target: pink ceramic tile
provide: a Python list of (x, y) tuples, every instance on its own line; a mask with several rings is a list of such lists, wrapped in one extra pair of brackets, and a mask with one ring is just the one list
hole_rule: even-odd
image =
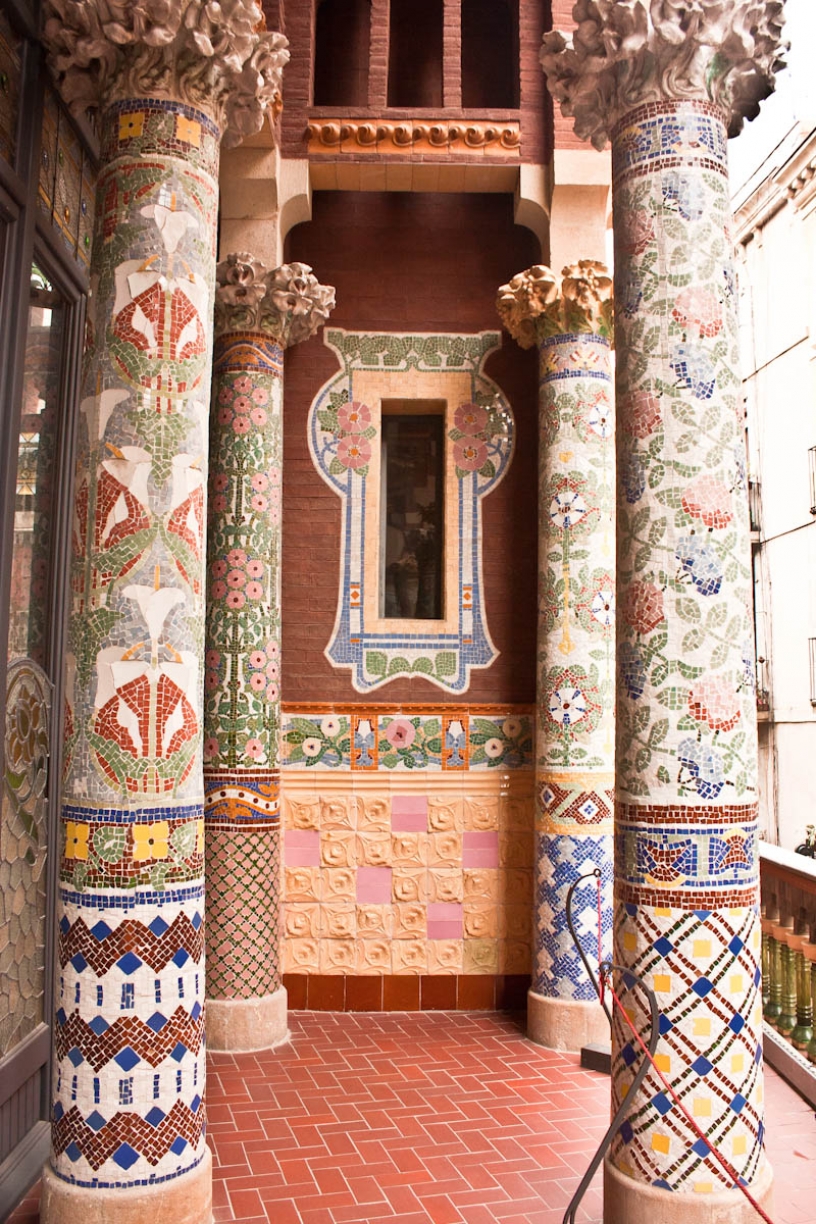
[(285, 830), (284, 859), (286, 866), (300, 866), (304, 867), (320, 865), (319, 840), (319, 832), (315, 830)]
[(427, 907), (427, 939), (461, 939), (463, 935), (463, 905), (454, 903), (429, 903)]
[(498, 831), (465, 831), (463, 835), (463, 867), (468, 868), (494, 868), (499, 866), (499, 852)]
[(388, 867), (358, 867), (357, 872), (357, 899), (358, 903), (375, 904), (390, 904), (392, 897), (392, 869)]
[(427, 832), (427, 813), (428, 805), (427, 798), (422, 796), (393, 796), (392, 801), (392, 812), (391, 829), (396, 832)]

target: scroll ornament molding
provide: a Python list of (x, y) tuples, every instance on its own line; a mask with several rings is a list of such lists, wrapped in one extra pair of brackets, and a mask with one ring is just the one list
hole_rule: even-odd
[(334, 287), (319, 283), (309, 266), (298, 262), (282, 265), (270, 272), (261, 261), (246, 253), (228, 255), (216, 268), (215, 319), (215, 335), (238, 331), (258, 331), (275, 339), (285, 348), (309, 339), (327, 320), (336, 303)]
[(595, 260), (583, 260), (563, 268), (561, 278), (545, 265), (535, 265), (513, 277), (510, 282), (500, 287), (495, 305), (504, 327), (522, 348), (528, 348), (553, 335), (574, 333), (602, 335), (612, 341), (614, 332), (613, 309), (613, 281), (605, 265)]
[(153, 97), (174, 99), (202, 109), (219, 123), (225, 145), (232, 147), (261, 129), (266, 109), (280, 106), (282, 69), (290, 58), (284, 35), (263, 31), (264, 14), (256, 0), (222, 0), (216, 4), (201, 0), (137, 0), (46, 0), (44, 7), (44, 36), (49, 65), (67, 105), (74, 111), (106, 107), (120, 99)]
[(756, 117), (760, 102), (773, 91), (776, 70), (784, 67), (782, 34), (783, 0), (577, 0), (572, 11), (577, 25), (571, 39), (556, 30), (544, 35), (540, 58), (553, 97), (560, 102), (563, 115), (575, 118), (574, 132), (601, 150), (618, 120), (627, 112), (644, 103), (672, 100), (708, 100), (724, 111), (730, 137), (740, 132), (744, 119)]
[(357, 146), (350, 151), (374, 152), (382, 151), (390, 145), (402, 152), (421, 142), (442, 153), (447, 152), (451, 146), (463, 150), (483, 150), (495, 145), (498, 149), (517, 152), (520, 146), (520, 128), (518, 123), (495, 124), (486, 122), (468, 124), (441, 120), (437, 122), (364, 122), (312, 119), (307, 128), (308, 139), (316, 145), (335, 150), (340, 146)]

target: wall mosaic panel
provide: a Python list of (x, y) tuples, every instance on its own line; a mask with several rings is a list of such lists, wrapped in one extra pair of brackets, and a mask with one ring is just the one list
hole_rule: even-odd
[[(420, 676), (451, 692), (465, 692), (471, 667), (487, 667), (497, 655), (486, 624), (481, 561), (481, 502), (503, 478), (512, 455), (514, 418), (499, 388), (482, 372), (486, 357), (500, 344), (500, 334), (485, 332), (472, 335), (374, 335), (326, 329), (324, 342), (337, 353), (342, 369), (320, 391), (310, 409), (308, 429), (311, 457), (322, 477), (342, 500), (341, 579), (336, 623), (325, 653), (335, 667), (349, 667), (356, 691), (367, 692), (397, 677)], [(380, 482), (381, 404), (383, 399), (445, 401), (445, 516), (444, 571), (445, 612), (443, 621), (385, 619), (380, 612)]]
[(39, 176), (39, 204), (70, 254), (86, 271), (90, 264), (94, 219), (96, 169), (75, 132), (66, 108), (55, 91), (49, 87), (45, 89)]
[(12, 28), (5, 14), (0, 14), (0, 157), (13, 168), (16, 160), (17, 146), (17, 129), (21, 68), (21, 41)]

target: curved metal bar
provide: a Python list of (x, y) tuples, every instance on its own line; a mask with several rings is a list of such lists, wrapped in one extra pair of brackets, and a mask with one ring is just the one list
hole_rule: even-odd
[[(620, 1104), (591, 1162), (576, 1190), (563, 1217), (563, 1224), (575, 1224), (575, 1216), (579, 1205), (617, 1132), (631, 1110), (633, 1100), (642, 1085), (650, 1066), (649, 1059), (644, 1055), (625, 1099)], [(632, 970), (609, 961), (598, 967), (603, 977), (618, 971), (623, 977), (623, 989), (628, 992), (639, 986), (646, 995), (650, 1006), (650, 1022), (649, 1055), (654, 1055), (659, 1039), (659, 1010), (654, 992)], [(600, 870), (596, 868), (573, 883), (568, 892), (566, 902), (566, 913), (568, 926), (578, 952), (611, 1024), (610, 1012), (601, 998), (600, 986), (583, 951), (572, 921), (571, 904), (574, 891), (578, 884), (589, 878), (600, 878)]]
[(611, 1028), (612, 1018), (609, 1010), (605, 1002), (596, 976), (581, 945), (580, 940), (573, 924), (571, 907), (573, 895), (577, 887), (583, 882), (591, 878), (601, 879), (602, 874), (599, 868), (594, 868), (593, 870), (580, 877), (572, 883), (567, 894), (565, 905), (567, 923), (569, 931), (587, 974), (597, 994)]

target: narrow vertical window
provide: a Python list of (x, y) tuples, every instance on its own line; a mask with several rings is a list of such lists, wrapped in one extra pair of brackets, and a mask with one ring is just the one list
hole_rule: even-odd
[(391, 0), (389, 34), (388, 107), (410, 107), (437, 108), (443, 105), (443, 0)]
[(316, 13), (313, 104), (317, 106), (367, 106), (371, 11), (370, 0), (322, 0)]
[(461, 62), (462, 106), (466, 109), (516, 109), (519, 104), (518, 0), (462, 0), (461, 13)]
[(383, 400), (382, 404), (381, 521), (381, 546), (380, 615), (387, 618), (433, 620), (443, 619), (444, 457), (445, 402), (440, 400)]

